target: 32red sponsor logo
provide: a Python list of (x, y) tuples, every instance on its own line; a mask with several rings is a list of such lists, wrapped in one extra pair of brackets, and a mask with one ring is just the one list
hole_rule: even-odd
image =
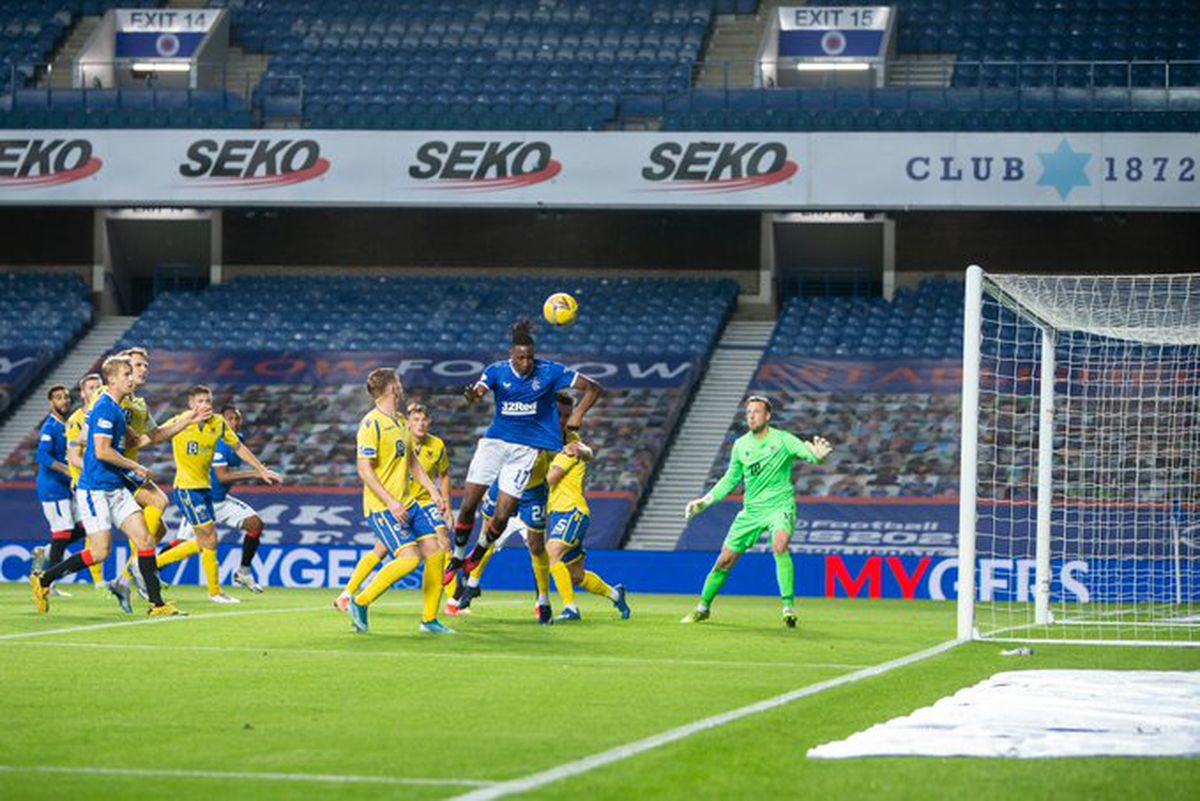
[(509, 190), (526, 187), (549, 181), (562, 171), (562, 164), (554, 159), (551, 145), (544, 141), (454, 141), (431, 140), (418, 147), (415, 157), (417, 163), (410, 166), (407, 172), (411, 178), (428, 183), (422, 188), (485, 191)]
[(103, 167), (103, 162), (94, 156), (91, 142), (85, 139), (2, 139), (0, 143), (0, 188), (36, 188), (56, 186), (81, 180), (96, 174)]
[(787, 181), (799, 172), (798, 164), (789, 159), (786, 145), (780, 142), (710, 142), (704, 141), (684, 143), (670, 141), (657, 144), (649, 154), (649, 164), (641, 170), (642, 178), (659, 185), (652, 187), (652, 191), (680, 191), (729, 193), (753, 190)]
[(330, 161), (322, 156), (319, 143), (311, 139), (230, 139), (222, 142), (214, 139), (201, 139), (190, 144), (186, 152), (186, 160), (178, 166), (180, 175), (208, 187), (233, 187), (255, 189), (286, 186), (313, 180), (327, 173), (331, 167)]

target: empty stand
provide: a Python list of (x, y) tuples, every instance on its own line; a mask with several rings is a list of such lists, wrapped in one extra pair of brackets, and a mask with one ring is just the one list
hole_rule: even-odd
[(521, 313), (540, 319), (540, 299), (563, 288), (574, 293), (584, 309), (577, 324), (562, 331), (540, 324), (539, 346), (542, 351), (612, 356), (624, 353), (699, 354), (709, 351), (737, 295), (732, 282), (643, 279), (600, 279), (366, 278), (243, 277), (200, 293), (173, 293), (159, 297), (124, 340), (169, 349), (246, 349), (283, 350), (294, 348), (351, 350), (412, 349), (450, 353), (507, 351), (508, 328)]
[(622, 93), (688, 87), (714, 12), (752, 11), (755, 3), (706, 0), (579, 0), (549, 6), (526, 0), (510, 0), (484, 4), (461, 0), (435, 4), (370, 1), (350, 5), (330, 0), (288, 0), (267, 4), (228, 0), (213, 0), (233, 12), (233, 34), (248, 51), (270, 53), (270, 67), (256, 101), (267, 106), (280, 81), (298, 76), (303, 81), (303, 112), (309, 126), (320, 128), (493, 128), (595, 130), (614, 118)]
[[(539, 352), (592, 363), (696, 365), (706, 360), (736, 300), (737, 288), (733, 281), (559, 279), (246, 277), (196, 293), (172, 293), (160, 297), (116, 346), (145, 345), (152, 351), (151, 381), (145, 391), (159, 420), (185, 405), (187, 386), (200, 380), (214, 385), (217, 404), (236, 402), (246, 415), (248, 444), (269, 463), (280, 468), (291, 485), (356, 485), (353, 427), (369, 405), (354, 352), (383, 352), (395, 365), (408, 358), (443, 358), (460, 371), (479, 359), (502, 358), (509, 348), (508, 326), (522, 313), (540, 318), (541, 299), (552, 290), (568, 289), (581, 300), (581, 320), (569, 330), (550, 331), (541, 323), (536, 333)], [(615, 527), (619, 533), (654, 471), (699, 371), (674, 372), (675, 381), (610, 382), (603, 400), (589, 415), (585, 435), (602, 453), (589, 472), (589, 491), (614, 502), (621, 517)], [(474, 372), (432, 385), (411, 371), (405, 373), (409, 396), (429, 403), (434, 420), (433, 431), (450, 444), (454, 485), (459, 487), (477, 440), (490, 421), (493, 406), (487, 401), (467, 407), (459, 388), (476, 377)], [(344, 371), (327, 380), (292, 381), (277, 372), (248, 368), (238, 359), (280, 364), (314, 353)], [(0, 469), (0, 479), (29, 476), (32, 450), (29, 440), (14, 459)], [(143, 450), (148, 464), (165, 482), (172, 471), (169, 448)], [(185, 367), (198, 354), (221, 368), (202, 372)]]
[[(953, 372), (961, 363), (963, 282), (932, 278), (915, 289), (900, 289), (891, 303), (880, 299), (817, 298), (789, 300), (762, 363), (779, 366), (766, 378), (762, 372), (750, 388), (770, 397), (775, 407), (771, 424), (807, 438), (820, 433), (837, 445), (824, 465), (806, 466), (795, 474), (797, 495), (862, 498), (954, 496), (958, 485), (959, 386)], [(876, 368), (884, 374), (896, 368), (943, 368), (948, 379), (935, 388), (912, 385), (906, 380), (837, 390), (812, 382), (792, 380), (793, 371), (813, 366), (813, 360), (835, 371), (838, 363), (852, 366), (861, 374)], [(725, 443), (711, 470), (710, 483), (724, 474), (734, 440), (746, 430), (740, 410), (729, 426)]]
[(87, 285), (77, 275), (10, 273), (0, 275), (0, 355), (6, 362), (6, 372), (0, 375), (0, 418), (4, 416), (36, 381), (48, 366), (56, 360), (86, 331), (92, 320), (92, 309)]

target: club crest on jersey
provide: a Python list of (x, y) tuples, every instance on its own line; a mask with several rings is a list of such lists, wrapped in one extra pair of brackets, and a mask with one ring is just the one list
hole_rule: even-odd
[(402, 458), (406, 455), (406, 450), (404, 442), (398, 440), (396, 443), (396, 454), (397, 458)]
[(539, 390), (542, 385), (539, 379), (534, 378), (531, 385), (534, 390)]

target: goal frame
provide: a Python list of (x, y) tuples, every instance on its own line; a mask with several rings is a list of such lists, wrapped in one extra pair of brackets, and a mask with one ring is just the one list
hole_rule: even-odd
[[(1200, 647), (1200, 640), (1128, 639), (1078, 639), (1048, 636), (1024, 636), (1002, 629), (985, 636), (980, 633), (976, 624), (977, 605), (978, 461), (984, 282), (985, 271), (978, 265), (970, 265), (966, 270), (963, 339), (958, 561), (957, 636), (958, 641), (1022, 642), (1054, 644), (1164, 646)], [(1052, 625), (1051, 602), (1052, 572), (1051, 565), (1053, 486), (1055, 381), (1041, 380), (1037, 400), (1038, 437), (1033, 601), (1034, 605), (1033, 626), (1044, 627)], [(1054, 327), (1023, 307), (1022, 314), (1041, 331), (1039, 376), (1056, 376), (1056, 333)], [(1176, 597), (1180, 597), (1179, 544), (1177, 531), (1174, 540), (1176, 567)], [(1173, 511), (1171, 524), (1174, 532), (1178, 525)]]

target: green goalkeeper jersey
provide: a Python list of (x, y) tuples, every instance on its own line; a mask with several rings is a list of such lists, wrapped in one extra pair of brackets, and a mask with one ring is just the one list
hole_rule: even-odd
[(793, 463), (798, 459), (815, 464), (820, 462), (804, 441), (785, 431), (768, 428), (766, 436), (760, 439), (752, 431), (742, 435), (734, 444), (728, 469), (710, 493), (715, 503), (721, 501), (741, 483), (745, 483), (744, 508), (747, 513), (766, 511), (795, 506), (795, 497), (792, 480)]

